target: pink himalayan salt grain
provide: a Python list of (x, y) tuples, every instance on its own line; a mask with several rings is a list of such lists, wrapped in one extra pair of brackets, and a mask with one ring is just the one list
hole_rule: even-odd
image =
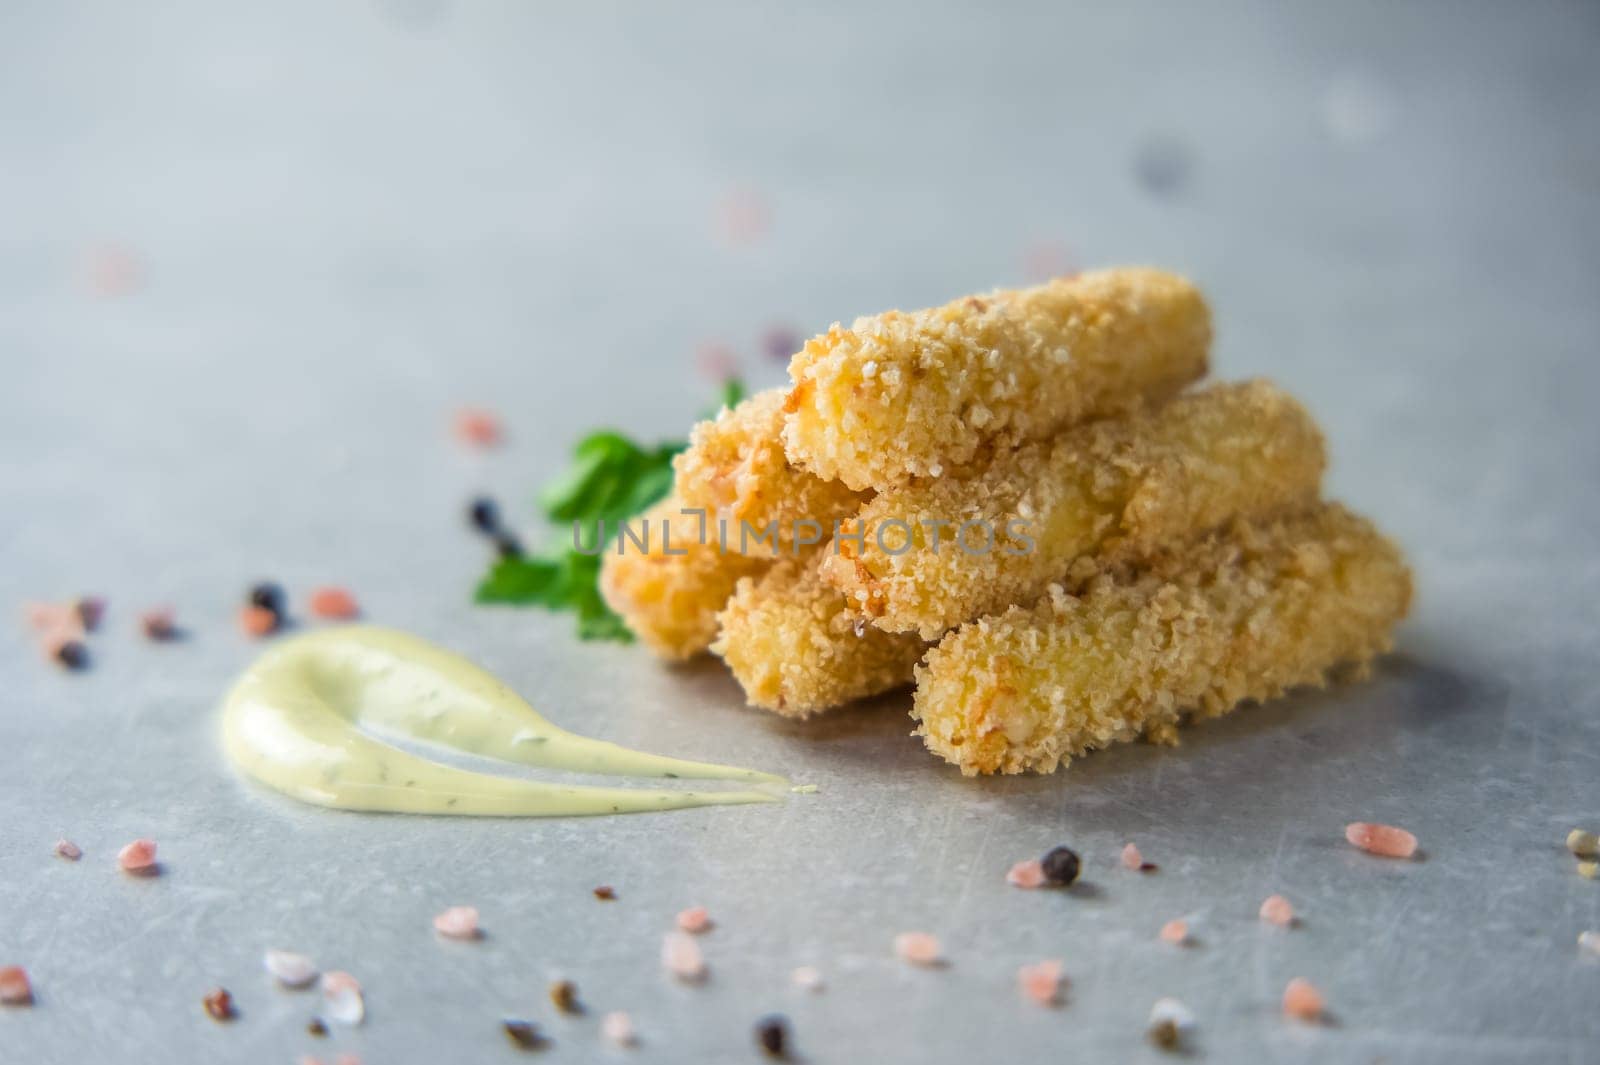
[(12, 965), (0, 967), (0, 1004), (11, 1005), (31, 1005), (33, 1001), (33, 991), (24, 967)]
[(792, 971), (791, 979), (793, 983), (799, 989), (812, 992), (821, 991), (824, 985), (824, 980), (820, 971), (813, 966), (801, 966)]
[(463, 940), (474, 940), (480, 938), (479, 913), (473, 906), (454, 906), (446, 909), (433, 918), (433, 927), (437, 933), (448, 938)]
[(1289, 927), (1294, 921), (1294, 911), (1292, 905), (1282, 895), (1273, 894), (1263, 901), (1259, 909), (1259, 918), (1264, 922), (1282, 927)]
[(70, 861), (78, 861), (82, 856), (82, 851), (80, 847), (68, 839), (59, 839), (54, 847), (54, 852), (57, 856)]
[(349, 1026), (360, 1025), (364, 1019), (364, 1000), (359, 982), (350, 973), (339, 971), (329, 971), (322, 975), (320, 984), (326, 1016), (337, 1023)]
[(126, 873), (137, 875), (153, 875), (160, 870), (156, 859), (157, 845), (155, 841), (141, 838), (133, 841), (121, 848), (118, 854), (118, 866)]
[(722, 239), (730, 245), (748, 245), (764, 236), (769, 227), (771, 211), (764, 197), (755, 189), (748, 187), (736, 187), (728, 191), (718, 202), (716, 212), (716, 228)]
[(494, 447), (500, 443), (503, 435), (501, 423), (496, 415), (489, 411), (478, 408), (462, 408), (455, 413), (453, 421), (453, 431), (458, 440), (468, 444), (480, 447)]
[(663, 939), (661, 954), (662, 966), (682, 982), (697, 983), (706, 979), (707, 968), (700, 948), (693, 938), (684, 932), (669, 932)]
[(263, 956), (263, 965), (267, 972), (282, 986), (297, 989), (309, 986), (318, 976), (318, 970), (312, 959), (304, 955), (287, 951), (268, 949)]
[(314, 589), (310, 597), (308, 605), (310, 613), (315, 617), (330, 620), (352, 620), (360, 616), (360, 608), (354, 596), (346, 589), (334, 586), (325, 586)]
[(1020, 967), (1018, 971), (1018, 987), (1024, 996), (1043, 1006), (1053, 1005), (1058, 1001), (1064, 980), (1062, 973), (1062, 962), (1056, 958)]
[(925, 932), (905, 932), (895, 936), (894, 949), (897, 956), (908, 963), (926, 967), (937, 965), (941, 960), (941, 946), (937, 937)]
[(693, 934), (699, 934), (711, 929), (712, 923), (704, 906), (695, 906), (679, 912), (676, 916), (677, 927), (682, 931)]
[(1141, 870), (1144, 864), (1141, 853), (1136, 845), (1130, 842), (1122, 849), (1120, 861), (1124, 868), (1136, 871)]
[(1283, 994), (1282, 1007), (1285, 1015), (1305, 1021), (1315, 1021), (1321, 1018), (1324, 1007), (1324, 1000), (1322, 995), (1314, 985), (1302, 978), (1294, 978), (1287, 985)]
[(237, 616), (240, 627), (246, 634), (254, 638), (260, 638), (270, 635), (278, 629), (280, 622), (279, 614), (267, 608), (254, 605), (247, 605), (240, 608)]
[(92, 294), (101, 297), (114, 297), (130, 293), (139, 287), (143, 272), (141, 260), (137, 253), (128, 246), (111, 243), (95, 245), (87, 251), (83, 261), (82, 278)]
[(626, 1012), (615, 1011), (606, 1014), (601, 1021), (601, 1035), (609, 1042), (620, 1047), (630, 1047), (636, 1045), (638, 1040), (635, 1028), (630, 1016)]
[(705, 377), (713, 381), (720, 382), (738, 375), (738, 357), (731, 347), (718, 341), (706, 341), (697, 346), (695, 358), (697, 370)]
[(1369, 853), (1380, 856), (1399, 858), (1410, 858), (1417, 850), (1417, 839), (1412, 833), (1398, 827), (1371, 823), (1355, 822), (1346, 826), (1345, 837), (1350, 844)]
[(1007, 873), (1007, 882), (1013, 886), (1025, 889), (1035, 889), (1041, 887), (1045, 881), (1041, 860), (1035, 859), (1015, 863)]
[(139, 620), (141, 631), (147, 639), (158, 642), (174, 639), (178, 634), (175, 611), (169, 607), (159, 607), (140, 613)]
[(1188, 939), (1188, 927), (1186, 921), (1178, 918), (1165, 923), (1159, 933), (1160, 938), (1165, 942), (1176, 945), (1183, 945)]
[(80, 638), (84, 634), (83, 617), (73, 604), (65, 604), (42, 602), (25, 602), (23, 608), (27, 624), (37, 633), (44, 634), (59, 632), (68, 632)]

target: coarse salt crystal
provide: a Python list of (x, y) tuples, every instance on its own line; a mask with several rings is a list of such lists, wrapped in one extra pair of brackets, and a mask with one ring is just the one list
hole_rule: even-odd
[(1159, 933), (1160, 938), (1165, 942), (1176, 945), (1183, 945), (1188, 940), (1188, 927), (1186, 921), (1178, 918), (1165, 923)]
[(480, 937), (479, 912), (472, 906), (454, 906), (446, 909), (433, 918), (433, 926), (436, 932), (448, 938), (463, 940), (472, 940)]
[(626, 1012), (616, 1011), (605, 1014), (601, 1023), (601, 1033), (606, 1040), (619, 1047), (631, 1047), (637, 1043), (637, 1034), (631, 1018)]
[(269, 950), (264, 953), (263, 964), (268, 973), (282, 986), (290, 988), (303, 988), (308, 986), (317, 978), (318, 970), (313, 961), (305, 955), (286, 951)]
[(1143, 867), (1143, 861), (1141, 853), (1136, 845), (1130, 842), (1122, 849), (1120, 859), (1121, 863), (1125, 868), (1137, 871)]
[(676, 917), (676, 923), (679, 929), (687, 933), (696, 934), (702, 933), (708, 930), (712, 923), (709, 918), (706, 908), (702, 906), (695, 906), (679, 912)]
[(800, 989), (813, 992), (820, 991), (824, 985), (824, 980), (820, 971), (814, 967), (808, 966), (802, 966), (793, 970), (791, 977), (793, 984)]
[(1355, 822), (1346, 826), (1345, 837), (1350, 844), (1369, 853), (1380, 856), (1399, 858), (1410, 858), (1417, 850), (1417, 838), (1411, 833), (1401, 828), (1382, 824)]
[(248, 636), (259, 638), (272, 634), (278, 627), (280, 620), (278, 614), (267, 608), (254, 605), (247, 605), (239, 609), (238, 621), (241, 628)]
[(310, 612), (315, 617), (332, 620), (350, 620), (359, 617), (360, 609), (355, 597), (346, 589), (333, 586), (326, 586), (315, 589), (311, 594), (308, 605)]
[(1045, 881), (1041, 860), (1036, 859), (1019, 862), (1013, 865), (1006, 875), (1007, 882), (1013, 886), (1025, 889), (1034, 889), (1043, 885)]
[(325, 1013), (328, 1019), (347, 1026), (360, 1025), (365, 1017), (363, 996), (359, 982), (349, 973), (338, 971), (324, 973), (321, 979), (321, 991), (324, 1002)]
[(1579, 949), (1595, 955), (1600, 956), (1600, 932), (1590, 930), (1581, 932), (1577, 939)]
[(905, 932), (897, 935), (894, 941), (894, 949), (897, 956), (908, 963), (926, 967), (937, 965), (941, 960), (941, 948), (938, 938), (926, 932)]
[(82, 850), (73, 841), (62, 839), (55, 844), (54, 853), (61, 858), (71, 861), (78, 861), (82, 856)]
[(1324, 1000), (1322, 995), (1314, 985), (1302, 978), (1295, 978), (1288, 982), (1283, 995), (1282, 1006), (1285, 1015), (1307, 1021), (1315, 1021), (1321, 1018), (1324, 1007)]
[(156, 858), (157, 844), (151, 839), (137, 839), (122, 847), (118, 854), (118, 865), (124, 872), (139, 875), (149, 875), (159, 871)]
[(663, 966), (681, 981), (695, 983), (703, 981), (708, 973), (700, 947), (693, 938), (683, 931), (667, 933), (663, 939), (661, 957)]
[(498, 445), (502, 438), (502, 428), (498, 417), (490, 411), (477, 408), (464, 408), (456, 412), (453, 422), (453, 430), (457, 438), (463, 442), (480, 447), (492, 447)]
[(1283, 927), (1289, 927), (1294, 922), (1294, 913), (1292, 905), (1282, 895), (1273, 894), (1263, 901), (1259, 909), (1259, 918), (1264, 922)]
[(1018, 988), (1025, 996), (1041, 1005), (1051, 1005), (1057, 1003), (1064, 980), (1062, 974), (1062, 962), (1057, 959), (1049, 959), (1032, 964), (1022, 965), (1018, 971)]
[(140, 627), (146, 638), (155, 641), (171, 640), (178, 635), (175, 611), (169, 607), (159, 607), (144, 612), (139, 615)]
[(0, 967), (0, 1004), (11, 1005), (30, 1005), (33, 1001), (33, 994), (30, 982), (25, 969), (20, 966), (11, 965)]
[(1174, 998), (1166, 997), (1157, 1000), (1153, 1005), (1149, 1016), (1148, 1029), (1151, 1038), (1161, 1046), (1169, 1048), (1176, 1047), (1195, 1026), (1195, 1016), (1182, 1002)]

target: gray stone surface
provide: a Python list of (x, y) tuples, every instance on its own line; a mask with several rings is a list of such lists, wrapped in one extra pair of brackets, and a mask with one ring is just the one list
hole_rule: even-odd
[[(190, 1), (161, 5), (16, 3), (0, 17), (0, 606), (92, 590), (113, 603), (91, 672), (69, 677), (40, 662), (19, 620), (0, 628), (0, 963), (26, 963), (40, 995), (33, 1010), (0, 1009), (0, 1061), (286, 1063), (304, 1051), (358, 1050), (370, 1065), (511, 1059), (496, 1020), (509, 1012), (549, 1023), (553, 1060), (622, 1060), (596, 1042), (598, 1014), (627, 1008), (644, 1034), (639, 1061), (745, 1062), (758, 1014), (788, 1012), (804, 1061), (1155, 1060), (1140, 1034), (1152, 1000), (1176, 994), (1198, 1013), (1197, 1056), (1218, 1061), (1581, 1062), (1600, 1054), (1600, 961), (1578, 957), (1576, 933), (1600, 925), (1600, 884), (1579, 879), (1560, 842), (1571, 825), (1600, 821), (1596, 657), (1600, 240), (1600, 15), (1592, 4), (1107, 5), (835, 7), (307, 2), (222, 7)], [(1191, 272), (1215, 299), (1220, 373), (1273, 375), (1306, 399), (1328, 427), (1335, 493), (1380, 518), (1415, 559), (1420, 599), (1397, 654), (1369, 684), (1289, 700), (1192, 731), (1181, 749), (1115, 749), (1047, 779), (963, 780), (911, 741), (901, 696), (805, 728), (749, 712), (716, 667), (662, 670), (637, 649), (575, 642), (568, 619), (467, 605), (484, 552), (462, 528), (462, 502), (488, 489), (520, 508), (582, 429), (609, 422), (649, 437), (679, 434), (710, 392), (693, 354), (709, 338), (736, 346), (754, 383), (781, 378), (757, 340), (774, 321), (801, 328), (1022, 279), (1030, 246), (1062, 240), (1073, 263), (1158, 262)], [(564, 725), (649, 749), (784, 770), (822, 790), (783, 806), (579, 821), (463, 821), (356, 816), (301, 807), (236, 780), (216, 751), (217, 698), (255, 651), (230, 620), (240, 590), (259, 576), (356, 588), (373, 619), (439, 639), (494, 668)], [(315, 1001), (268, 987), (258, 958), (267, 946), (301, 949), (366, 981), (370, 1022), (321, 1044), (303, 1033)], [(657, 970), (658, 937), (682, 905), (714, 912), (706, 988), (673, 987)], [(1086, 895), (1023, 895), (1002, 882), (1008, 864), (1065, 840), (1087, 856)], [(1339, 830), (1352, 818), (1403, 822), (1422, 838), (1423, 861), (1385, 864), (1348, 850)], [(490, 403), (509, 419), (510, 446), (479, 459), (448, 440), (448, 412), (460, 402)], [(80, 279), (85, 257), (104, 245), (132, 249), (142, 278), (131, 294), (97, 299)], [(719, 201), (742, 187), (771, 207), (765, 238), (729, 248), (712, 225)], [(1063, 957), (1073, 990), (1055, 1012), (1018, 1001), (1018, 963)], [(1277, 997), (1297, 974), (1326, 990), (1336, 1022), (1321, 1029), (1282, 1023)], [(891, 934), (920, 927), (944, 937), (949, 968), (909, 972), (890, 958)], [(114, 871), (115, 849), (137, 834), (160, 840), (165, 876), (136, 882)], [(481, 907), (488, 940), (441, 945), (428, 918), (455, 902)], [(138, 608), (175, 603), (192, 638), (151, 648), (133, 633)], [(558, 973), (577, 980), (593, 1013), (555, 1019), (543, 988)], [(1305, 923), (1288, 934), (1257, 925), (1256, 905), (1274, 890), (1292, 898)], [(226, 1028), (203, 1017), (199, 997), (217, 983), (233, 989), (244, 1015)], [(1189, 914), (1200, 944), (1179, 954), (1154, 939), (1163, 921)], [(786, 981), (805, 962), (826, 972), (828, 991), (806, 998)], [(1129, 838), (1162, 868), (1139, 877), (1114, 867)], [(76, 866), (50, 856), (63, 833), (86, 850)]]

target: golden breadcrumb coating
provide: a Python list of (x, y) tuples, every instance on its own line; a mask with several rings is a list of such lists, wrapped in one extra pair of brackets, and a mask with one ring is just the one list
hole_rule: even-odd
[(823, 576), (877, 626), (890, 631), (916, 631), (929, 640), (959, 623), (1021, 603), (1032, 603), (1082, 556), (1093, 555), (1100, 566), (1109, 559), (1147, 553), (1164, 543), (1188, 539), (1237, 515), (1253, 516), (1315, 499), (1326, 460), (1322, 436), (1312, 419), (1296, 401), (1264, 380), (1214, 386), (1178, 398), (1151, 413), (1090, 423), (1055, 438), (1000, 453), (970, 477), (918, 481), (878, 494), (858, 514), (863, 526), (847, 521), (822, 569)]
[[(648, 551), (624, 536), (608, 546), (602, 562), (599, 585), (602, 597), (646, 646), (662, 658), (682, 661), (706, 650), (716, 635), (716, 613), (722, 609), (740, 578), (757, 574), (770, 565), (770, 560), (720, 551), (713, 531), (702, 539), (701, 518), (683, 514), (684, 503), (674, 494), (626, 524), (638, 538), (648, 528)], [(664, 522), (669, 536), (662, 537)]]
[(720, 632), (711, 650), (723, 658), (743, 688), (750, 704), (799, 719), (853, 700), (910, 684), (914, 666), (928, 646), (916, 636), (887, 633), (864, 624), (848, 610), (844, 598), (821, 581), (816, 567), (826, 548), (798, 557), (781, 559), (762, 577), (742, 580), (719, 618)]
[(1054, 585), (1041, 603), (970, 623), (947, 635), (918, 669), (913, 716), (928, 747), (969, 774), (1051, 770), (1086, 751), (1140, 736), (1175, 743), (1179, 720), (1223, 715), (1244, 700), (1265, 700), (1300, 685), (1322, 685), (1334, 667), (1363, 664), (1391, 647), (1391, 629), (1408, 612), (1412, 580), (1398, 549), (1367, 521), (1335, 504), (1320, 504), (1296, 515), (1257, 523), (1239, 522), (1188, 546), (1162, 551), (1145, 566), (1117, 566), (1092, 579), (1077, 597)]
[[(715, 419), (699, 423), (693, 430), (689, 448), (674, 460), (676, 489), (688, 507), (706, 509), (715, 519), (726, 520), (728, 548), (753, 554), (770, 553), (771, 545), (792, 546), (798, 521), (815, 521), (818, 530), (808, 536), (814, 542), (830, 536), (833, 521), (855, 512), (867, 496), (836, 481), (825, 481), (788, 463), (782, 444), (784, 390), (774, 389), (753, 395), (732, 409), (723, 409)], [(763, 548), (757, 539), (771, 523), (776, 523), (774, 535)], [(747, 537), (741, 539), (742, 521), (752, 528)]]
[(985, 442), (996, 439), (1011, 443), (1046, 437), (1075, 422), (1126, 410), (1133, 401), (1164, 399), (1205, 374), (1211, 333), (1209, 310), (1200, 293), (1186, 279), (1154, 269), (1128, 268), (1088, 273), (1026, 289), (998, 291), (915, 312), (890, 311), (814, 337), (792, 358), (784, 440), (789, 457), (819, 476), (858, 489), (891, 487), (913, 476), (936, 477), (972, 460)]

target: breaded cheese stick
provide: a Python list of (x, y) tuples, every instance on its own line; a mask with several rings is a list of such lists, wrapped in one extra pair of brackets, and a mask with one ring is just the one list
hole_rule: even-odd
[(919, 669), (913, 714), (928, 748), (969, 774), (1051, 770), (1086, 751), (1140, 736), (1175, 743), (1179, 720), (1223, 715), (1244, 700), (1265, 700), (1300, 685), (1321, 685), (1338, 665), (1362, 665), (1391, 646), (1391, 629), (1408, 612), (1411, 577), (1396, 546), (1364, 519), (1335, 504), (1319, 504), (1307, 512), (1259, 523), (1240, 523), (1157, 557), (1148, 568), (1122, 567), (1096, 577), (1078, 598), (1055, 586), (1040, 604), (971, 622), (945, 637)]
[(841, 480), (852, 489), (885, 489), (914, 476), (937, 477), (975, 458), (982, 444), (995, 438), (1010, 443), (1046, 437), (1075, 422), (1122, 411), (1135, 401), (1166, 398), (1205, 374), (1211, 333), (1209, 310), (1200, 293), (1185, 278), (1153, 269), (1127, 268), (1093, 272), (1033, 287), (962, 298), (940, 307), (912, 312), (890, 311), (814, 337), (792, 358), (784, 440), (788, 456), (822, 478)]
[(800, 522), (815, 522), (815, 531), (808, 534), (812, 542), (831, 533), (833, 521), (855, 512), (867, 497), (835, 481), (826, 481), (789, 463), (782, 444), (784, 390), (774, 388), (755, 395), (693, 428), (689, 448), (674, 459), (676, 489), (688, 507), (705, 509), (716, 520), (726, 520), (728, 549), (755, 554), (769, 553), (773, 547), (792, 547)]
[[(771, 560), (721, 551), (714, 533), (702, 537), (700, 516), (683, 513), (684, 503), (673, 494), (626, 524), (634, 538), (621, 535), (608, 547), (602, 560), (599, 587), (604, 600), (650, 650), (665, 659), (684, 660), (708, 649), (716, 634), (716, 613), (723, 608), (739, 579), (762, 572)], [(640, 547), (646, 529), (649, 541)]]
[(971, 477), (919, 481), (876, 495), (835, 539), (840, 550), (824, 560), (822, 575), (877, 626), (890, 631), (916, 631), (929, 640), (961, 622), (1035, 600), (1082, 556), (1094, 555), (1099, 565), (1112, 558), (1146, 553), (1164, 543), (1190, 538), (1237, 515), (1254, 516), (1314, 500), (1325, 464), (1324, 442), (1316, 425), (1300, 404), (1265, 380), (1215, 386), (1179, 397), (1151, 413), (1090, 423), (1056, 438), (1001, 452)]
[(887, 633), (864, 624), (848, 610), (844, 598), (822, 582), (816, 569), (822, 550), (780, 560), (761, 577), (742, 579), (719, 619), (720, 631), (712, 650), (724, 659), (743, 688), (750, 704), (799, 719), (859, 698), (911, 684), (915, 664), (928, 646), (914, 635)]

